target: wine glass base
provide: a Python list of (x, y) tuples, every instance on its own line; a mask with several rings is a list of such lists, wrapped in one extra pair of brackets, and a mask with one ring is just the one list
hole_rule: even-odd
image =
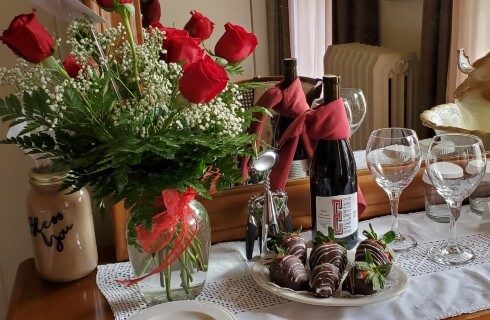
[(460, 245), (450, 245), (446, 244), (441, 247), (433, 247), (428, 251), (429, 259), (437, 263), (447, 265), (461, 265), (467, 263), (475, 258), (475, 255), (473, 251), (467, 247)]
[(401, 235), (401, 234), (395, 238), (394, 241), (389, 244), (390, 247), (393, 251), (398, 252), (408, 251), (408, 250), (412, 249), (417, 246), (417, 243), (415, 239), (410, 236), (406, 235)]

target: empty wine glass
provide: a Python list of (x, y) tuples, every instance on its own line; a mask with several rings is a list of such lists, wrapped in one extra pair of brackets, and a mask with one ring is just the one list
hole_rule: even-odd
[[(486, 154), (481, 140), (477, 136), (462, 134), (442, 134), (434, 137), (429, 147), (427, 158), (427, 173), (429, 178), (439, 194), (447, 201), (450, 212), (450, 219), (449, 223), (450, 231), (448, 243), (438, 247), (434, 247), (429, 250), (429, 258), (437, 263), (449, 265), (456, 265), (463, 264), (473, 259), (475, 255), (472, 250), (457, 243), (455, 224), (460, 216), (462, 201), (472, 193), (478, 185), (484, 176), (486, 165)], [(443, 152), (438, 146), (442, 143), (448, 142), (453, 143), (453, 147), (447, 152)]]
[(395, 251), (406, 251), (418, 245), (415, 239), (400, 232), (398, 217), (398, 205), (400, 196), (402, 192), (411, 182), (419, 170), (421, 162), (420, 147), (416, 133), (412, 129), (398, 128), (383, 128), (372, 132), (368, 141), (366, 152), (366, 158), (368, 167), (378, 185), (385, 190), (389, 199), (393, 217), (392, 228), (396, 235), (395, 239), (389, 246)]
[(351, 135), (360, 127), (365, 117), (367, 108), (366, 100), (363, 92), (361, 89), (353, 88), (340, 88), (340, 95), (343, 99), (347, 101), (346, 105), (346, 109), (351, 130)]
[[(340, 88), (339, 94), (343, 100), (345, 108), (351, 131), (351, 135), (360, 127), (364, 119), (366, 114), (367, 106), (366, 100), (363, 92), (361, 89), (353, 88)], [(323, 98), (319, 98), (314, 100), (312, 104), (313, 109), (319, 105), (323, 104)]]

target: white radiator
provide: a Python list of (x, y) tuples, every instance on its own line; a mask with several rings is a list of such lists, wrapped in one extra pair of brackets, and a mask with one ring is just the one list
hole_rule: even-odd
[(370, 133), (375, 129), (386, 127), (413, 127), (413, 121), (419, 117), (410, 117), (415, 110), (415, 106), (417, 94), (417, 58), (414, 52), (402, 52), (387, 48), (366, 45), (353, 43), (329, 46), (324, 57), (324, 73), (340, 75), (341, 79), (341, 87), (348, 88), (359, 88), (363, 90), (367, 103), (367, 112), (364, 122), (351, 138), (352, 150), (365, 149)]

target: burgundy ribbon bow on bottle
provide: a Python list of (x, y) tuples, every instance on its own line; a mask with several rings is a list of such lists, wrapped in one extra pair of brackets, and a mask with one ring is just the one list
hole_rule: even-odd
[[(279, 84), (268, 89), (258, 100), (256, 105), (268, 109), (272, 109), (284, 116), (290, 118), (295, 118), (310, 110), (310, 109), (305, 96), (300, 79), (296, 78), (288, 87), (282, 90), (279, 86)], [(260, 142), (264, 125), (264, 121), (266, 116), (264, 113), (258, 113), (253, 116), (257, 119), (250, 125), (248, 132), (251, 134), (256, 134), (257, 140), (257, 147)], [(301, 133), (300, 138), (308, 157), (311, 158), (314, 150), (314, 144), (312, 144), (306, 133)], [(249, 157), (244, 157), (242, 161), (242, 175), (245, 180), (248, 178), (249, 164)]]
[(138, 241), (143, 251), (151, 254), (156, 253), (162, 250), (168, 245), (170, 245), (169, 249), (158, 267), (144, 276), (127, 280), (117, 281), (125, 285), (132, 285), (150, 276), (161, 272), (179, 258), (184, 251), (190, 244), (198, 230), (198, 223), (193, 211), (188, 205), (196, 197), (196, 190), (189, 188), (186, 192), (182, 193), (174, 189), (167, 190), (163, 191), (161, 197), (157, 200), (159, 208), (163, 206), (167, 209), (153, 217), (151, 230), (147, 230), (143, 225), (139, 225), (135, 228)]
[[(314, 109), (308, 109), (294, 120), (284, 133), (279, 143), (279, 158), (278, 162), (273, 168), (270, 175), (272, 190), (284, 189), (288, 175), (300, 137), (306, 136), (315, 141), (320, 139), (327, 140), (348, 139), (350, 136), (350, 128), (342, 98), (318, 107)], [(364, 211), (366, 207), (366, 203), (358, 186), (358, 214), (361, 215)]]

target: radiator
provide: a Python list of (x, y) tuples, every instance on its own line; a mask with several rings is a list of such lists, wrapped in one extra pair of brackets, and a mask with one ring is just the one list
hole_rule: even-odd
[(415, 106), (417, 94), (417, 58), (414, 52), (402, 52), (387, 48), (366, 45), (353, 43), (329, 46), (324, 57), (324, 73), (340, 75), (341, 79), (341, 87), (348, 88), (361, 88), (365, 94), (367, 105), (367, 112), (364, 122), (351, 138), (352, 150), (365, 149), (370, 133), (375, 129), (386, 127), (405, 127), (410, 128), (414, 125), (413, 121), (417, 121), (418, 117), (412, 117), (412, 113), (416, 110)]

